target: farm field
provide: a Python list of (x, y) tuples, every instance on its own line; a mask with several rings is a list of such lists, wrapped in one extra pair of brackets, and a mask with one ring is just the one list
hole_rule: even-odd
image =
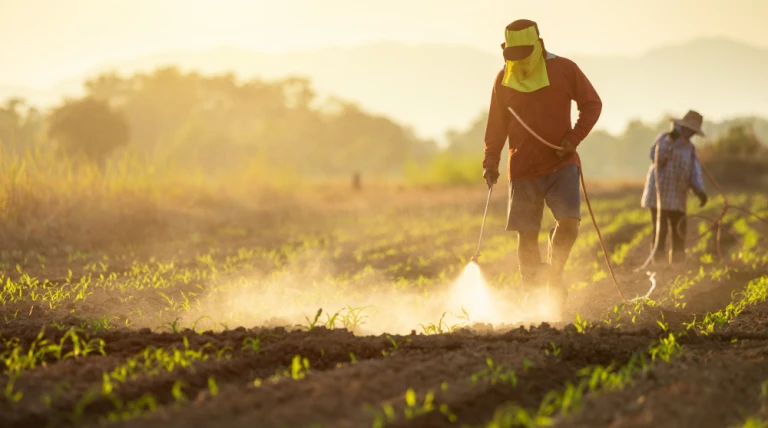
[[(638, 187), (593, 190), (592, 203), (627, 303), (623, 302), (607, 273), (597, 237), (584, 206), (581, 233), (566, 269), (571, 291), (562, 317), (524, 303), (518, 284), (514, 234), (505, 231), (507, 190), (499, 185), (492, 202), (478, 268), (467, 265), (476, 245), (485, 198), (484, 189), (406, 189), (372, 186), (357, 192), (339, 189), (299, 195), (277, 204), (219, 203), (171, 214), (138, 240), (102, 244), (99, 249), (60, 245), (4, 251), (0, 255), (0, 426), (287, 427), (735, 426), (756, 427), (768, 424), (768, 249), (765, 224), (732, 210), (725, 219), (718, 252), (718, 234), (703, 221), (689, 221), (688, 259), (684, 265), (651, 265), (647, 271), (633, 272), (648, 255), (651, 229), (646, 209), (640, 208)], [(768, 195), (730, 194), (730, 202), (768, 218)], [(723, 202), (719, 196), (702, 210), (691, 205), (690, 213), (715, 219)], [(547, 232), (541, 231), (542, 255)]]

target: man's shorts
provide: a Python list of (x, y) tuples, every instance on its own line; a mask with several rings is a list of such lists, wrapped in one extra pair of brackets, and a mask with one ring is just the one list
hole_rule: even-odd
[(545, 202), (552, 212), (555, 219), (575, 218), (580, 219), (580, 204), (581, 200), (579, 168), (575, 165), (568, 165), (563, 168), (547, 176), (531, 180), (511, 180), (510, 185), (507, 230), (527, 232), (541, 230)]

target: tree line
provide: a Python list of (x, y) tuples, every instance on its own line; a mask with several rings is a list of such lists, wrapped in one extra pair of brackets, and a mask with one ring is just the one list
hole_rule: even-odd
[(252, 80), (240, 82), (231, 74), (204, 76), (197, 73), (183, 73), (175, 68), (162, 68), (151, 73), (122, 77), (113, 73), (104, 74), (85, 82), (85, 96), (67, 100), (49, 112), (43, 113), (17, 99), (6, 101), (0, 108), (0, 141), (6, 151), (20, 153), (35, 147), (60, 151), (64, 155), (100, 164), (121, 153), (132, 153), (159, 164), (167, 163), (212, 173), (244, 166), (250, 159), (259, 159), (261, 165), (284, 166), (307, 176), (346, 174), (361, 171), (366, 174), (389, 175), (402, 173), (403, 165), (411, 161), (427, 161), (436, 150), (435, 142), (417, 138), (412, 130), (381, 116), (370, 114), (354, 104), (338, 99), (319, 99), (308, 80), (294, 77), (273, 81)]
[[(701, 160), (716, 173), (721, 180), (734, 183), (768, 179), (768, 119), (756, 117), (742, 117), (720, 121), (704, 121), (703, 130), (708, 138), (702, 139), (698, 137), (694, 139)], [(613, 134), (597, 128), (581, 143), (578, 150), (582, 159), (585, 175), (594, 178), (607, 178), (640, 179), (646, 176), (650, 160), (650, 147), (660, 133), (670, 131), (670, 121), (665, 118), (653, 123), (648, 123), (638, 120), (631, 120), (620, 134)], [(477, 117), (465, 131), (451, 131), (447, 134), (448, 140), (447, 152), (456, 158), (473, 157), (480, 159), (487, 117), (485, 112)], [(751, 177), (738, 172), (743, 168), (751, 172)], [(502, 156), (502, 164), (507, 160)]]
[[(160, 165), (172, 165), (213, 174), (254, 165), (291, 169), (302, 176), (348, 175), (358, 173), (369, 176), (406, 176), (436, 182), (474, 182), (480, 172), (486, 116), (480, 113), (467, 129), (446, 133), (447, 147), (440, 149), (434, 141), (418, 138), (411, 129), (384, 117), (372, 114), (351, 103), (335, 98), (320, 99), (307, 79), (294, 76), (269, 82), (257, 79), (241, 81), (231, 74), (208, 76), (169, 67), (125, 77), (107, 72), (85, 82), (83, 98), (65, 100), (50, 111), (41, 111), (19, 99), (9, 99), (0, 105), (0, 145), (4, 153), (22, 154), (31, 150), (54, 150), (66, 156), (103, 166), (112, 157), (129, 154)], [(647, 172), (650, 146), (658, 134), (669, 129), (668, 119), (649, 124), (635, 119), (618, 135), (599, 130), (593, 131), (579, 148), (587, 175), (593, 178), (642, 178)], [(711, 163), (727, 158), (730, 166), (714, 166), (721, 175), (734, 175), (745, 162), (752, 174), (763, 174), (768, 162), (764, 141), (768, 141), (768, 119), (745, 117), (719, 122), (705, 122), (704, 130), (710, 138), (699, 146), (702, 158)]]

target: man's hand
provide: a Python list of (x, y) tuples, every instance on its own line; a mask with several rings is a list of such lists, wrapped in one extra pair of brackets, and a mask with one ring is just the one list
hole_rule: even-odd
[(568, 140), (563, 139), (561, 143), (562, 150), (557, 150), (556, 153), (561, 159), (565, 159), (573, 155), (576, 151), (576, 146)]
[(500, 175), (499, 172), (498, 168), (486, 168), (483, 173), (483, 177), (484, 177), (488, 186), (490, 187), (496, 183)]
[(700, 202), (700, 207), (704, 207), (708, 201), (708, 197), (707, 197), (706, 193), (702, 192), (697, 194), (698, 197)]

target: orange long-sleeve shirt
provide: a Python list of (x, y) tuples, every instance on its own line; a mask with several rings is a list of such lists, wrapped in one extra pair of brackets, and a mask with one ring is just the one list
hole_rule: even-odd
[[(564, 138), (578, 146), (596, 124), (602, 109), (602, 103), (598, 94), (588, 79), (573, 61), (560, 57), (546, 59), (546, 64), (550, 85), (530, 93), (520, 92), (501, 84), (504, 69), (497, 76), (492, 93), (485, 138), (484, 168), (498, 167), (502, 150), (508, 137), (509, 141), (509, 179), (534, 179), (548, 175), (567, 165), (580, 165), (578, 154), (561, 160), (554, 150), (542, 144), (525, 129), (509, 111), (510, 106), (530, 128), (550, 143), (559, 145)], [(571, 101), (576, 101), (580, 115), (574, 127), (571, 123)]]

